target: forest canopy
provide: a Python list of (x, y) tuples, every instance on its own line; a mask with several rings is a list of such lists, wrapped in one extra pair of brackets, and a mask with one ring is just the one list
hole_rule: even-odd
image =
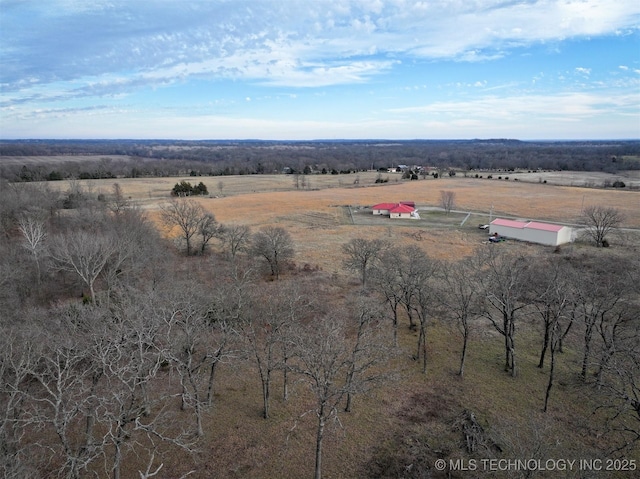
[[(493, 140), (423, 140), (401, 141), (370, 140), (354, 141), (200, 141), (144, 140), (6, 140), (0, 142), (0, 177), (12, 181), (30, 181), (124, 177), (189, 175), (194, 176), (287, 173), (317, 173), (333, 171), (350, 171), (377, 170), (406, 165), (414, 165), (465, 170), (533, 170), (600, 171), (612, 173), (622, 170), (640, 169), (640, 140), (620, 141), (525, 142), (516, 140), (497, 139)], [(98, 156), (99, 161), (79, 164), (72, 157)], [(37, 164), (29, 161), (28, 157), (38, 157)], [(69, 157), (63, 162), (59, 161), (60, 156)]]

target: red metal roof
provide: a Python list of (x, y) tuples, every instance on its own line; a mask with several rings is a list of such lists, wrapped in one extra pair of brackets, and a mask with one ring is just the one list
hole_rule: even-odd
[(390, 213), (412, 213), (415, 209), (412, 207), (407, 205), (401, 204), (397, 204), (399, 205), (394, 205), (394, 207), (388, 211), (390, 211)]
[(372, 206), (373, 211), (374, 210), (389, 210), (397, 206), (397, 203), (382, 203)]

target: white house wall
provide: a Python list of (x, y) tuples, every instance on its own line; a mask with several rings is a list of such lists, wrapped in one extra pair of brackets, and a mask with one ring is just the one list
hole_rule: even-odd
[(373, 211), (373, 215), (385, 215), (389, 214), (389, 210), (380, 210), (374, 209)]

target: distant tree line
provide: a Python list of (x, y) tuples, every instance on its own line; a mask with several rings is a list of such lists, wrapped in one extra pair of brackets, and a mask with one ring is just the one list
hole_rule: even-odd
[(59, 141), (47, 140), (19, 141), (0, 141), (0, 156), (16, 157), (105, 155), (100, 161), (90, 164), (82, 162), (23, 164), (13, 161), (9, 164), (0, 164), (0, 177), (13, 181), (32, 181), (89, 178), (160, 176), (198, 176), (291, 173), (310, 174), (355, 172), (369, 170), (383, 170), (403, 164), (436, 167), (444, 171), (461, 170), (465, 171), (484, 170), (509, 171), (516, 170), (556, 170), (616, 172), (620, 170), (640, 169), (640, 141), (530, 142), (511, 140), (425, 141), (338, 141), (334, 142), (224, 141)]

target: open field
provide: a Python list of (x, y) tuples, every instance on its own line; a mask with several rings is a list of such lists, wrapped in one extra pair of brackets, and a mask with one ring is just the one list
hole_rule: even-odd
[[(369, 206), (378, 202), (415, 201), (418, 206), (439, 206), (440, 190), (450, 190), (456, 193), (456, 209), (489, 215), (492, 207), (495, 215), (553, 221), (572, 222), (578, 217), (584, 206), (600, 204), (618, 208), (625, 214), (627, 227), (640, 227), (640, 192), (615, 189), (598, 189), (544, 184), (456, 177), (413, 181), (400, 180), (400, 174), (384, 174), (390, 182), (375, 185), (376, 171), (348, 175), (312, 175), (308, 176), (309, 188), (296, 190), (292, 175), (259, 175), (241, 176), (119, 179), (115, 180), (83, 180), (79, 184), (97, 193), (110, 193), (113, 183), (119, 183), (124, 194), (142, 205), (151, 206), (169, 198), (171, 188), (178, 182), (184, 180), (193, 183), (203, 182), (209, 190), (210, 198), (200, 200), (218, 210), (221, 221), (233, 216), (237, 221), (246, 213), (253, 215), (259, 212), (267, 217), (311, 210), (329, 211), (337, 205)], [(69, 187), (67, 182), (49, 182), (50, 187), (64, 190)], [(583, 173), (573, 173), (576, 182), (581, 180)], [(359, 183), (355, 186), (356, 176)]]
[[(149, 211), (153, 218), (158, 219), (159, 206), (170, 199), (169, 191), (178, 181), (203, 182), (210, 192), (210, 197), (197, 199), (206, 209), (214, 213), (219, 222), (245, 224), (255, 228), (270, 224), (286, 226), (297, 243), (296, 261), (301, 264), (317, 265), (330, 272), (339, 268), (339, 246), (357, 236), (385, 237), (397, 243), (416, 242), (437, 257), (458, 257), (469, 253), (486, 238), (486, 233), (477, 229), (477, 224), (489, 222), (489, 215), (575, 224), (583, 207), (591, 205), (604, 205), (618, 208), (625, 216), (625, 228), (640, 228), (640, 192), (561, 186), (546, 184), (454, 177), (435, 180), (401, 181), (399, 175), (389, 174), (389, 183), (375, 184), (376, 172), (347, 175), (313, 175), (309, 177), (310, 189), (296, 189), (292, 175), (264, 175), (216, 177), (152, 178), (108, 180), (85, 180), (80, 182), (87, 190), (108, 195), (114, 183), (119, 183), (125, 196)], [(381, 217), (372, 218), (364, 208), (379, 202), (415, 201), (418, 208), (438, 207), (442, 189), (456, 193), (456, 210), (473, 213), (462, 227), (458, 226), (467, 214), (453, 213), (448, 217), (437, 212), (421, 211), (422, 220), (393, 220)], [(64, 190), (69, 187), (67, 182), (49, 182), (50, 186)], [(354, 185), (357, 176), (359, 185)]]

